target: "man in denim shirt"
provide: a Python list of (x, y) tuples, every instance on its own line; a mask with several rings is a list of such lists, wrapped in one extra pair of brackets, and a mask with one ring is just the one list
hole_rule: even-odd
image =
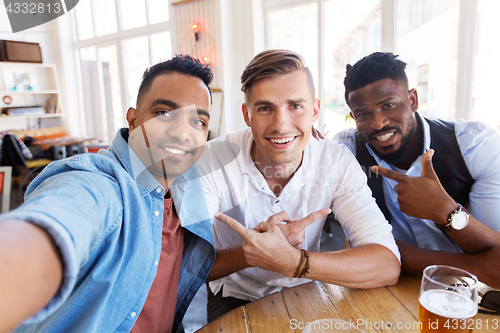
[(177, 331), (190, 301), (207, 276), (215, 257), (210, 221), (199, 179), (193, 164), (202, 154), (207, 135), (211, 97), (208, 85), (212, 79), (210, 70), (188, 56), (178, 56), (146, 70), (138, 93), (137, 108), (130, 108), (127, 113), (128, 129), (121, 129), (108, 150), (93, 154), (79, 155), (50, 164), (28, 187), (25, 204), (0, 218), (0, 333), (19, 325), (15, 332), (166, 332)]

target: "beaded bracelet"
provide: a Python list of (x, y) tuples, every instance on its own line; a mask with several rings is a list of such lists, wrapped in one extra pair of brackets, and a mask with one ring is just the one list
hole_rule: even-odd
[(308, 251), (304, 250), (305, 262), (305, 268), (300, 275), (299, 278), (303, 278), (307, 277), (310, 271), (310, 254)]
[(301, 270), (305, 257), (305, 250), (301, 249), (300, 248), (301, 256), (301, 257), (295, 273), (293, 277), (296, 278), (298, 278), (301, 272)]

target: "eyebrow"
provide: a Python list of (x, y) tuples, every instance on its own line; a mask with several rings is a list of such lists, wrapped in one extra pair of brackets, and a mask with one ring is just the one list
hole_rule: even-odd
[(175, 109), (179, 108), (179, 105), (173, 101), (172, 100), (164, 99), (157, 99), (152, 102), (151, 106), (161, 105), (165, 105), (171, 107)]
[(269, 105), (271, 106), (274, 105), (274, 104), (268, 101), (264, 100), (258, 100), (254, 102), (254, 106)]
[[(167, 99), (157, 99), (153, 101), (151, 105), (154, 106), (159, 105), (163, 105), (168, 106), (174, 109), (179, 109), (181, 108), (178, 104), (171, 100)], [(210, 113), (207, 111), (203, 109), (197, 109), (197, 114), (200, 115), (206, 116), (209, 120), (210, 118)]]
[(392, 96), (390, 97), (389, 97), (377, 103), (379, 104), (383, 104), (395, 98)]
[[(357, 113), (366, 111), (365, 104), (362, 104), (360, 107), (356, 108), (351, 108), (351, 110), (353, 113)], [(385, 99), (378, 102), (377, 101), (377, 105), (382, 105), (394, 99), (395, 97), (393, 96), (389, 96), (391, 97), (385, 98)]]
[[(288, 105), (289, 104), (296, 104), (303, 103), (307, 102), (307, 99), (303, 98), (300, 98), (296, 99), (290, 99), (286, 101)], [(254, 106), (268, 105), (272, 106), (275, 104), (271, 102), (264, 100), (258, 100), (254, 102)]]
[(210, 118), (210, 113), (208, 111), (201, 109), (197, 109), (198, 116), (199, 115), (203, 115), (207, 117), (209, 120)]

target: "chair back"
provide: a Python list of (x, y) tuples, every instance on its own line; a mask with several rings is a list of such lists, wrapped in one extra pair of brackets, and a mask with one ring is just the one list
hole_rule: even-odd
[(16, 139), (12, 134), (6, 134), (2, 141), (2, 152), (0, 162), (1, 166), (12, 166), (12, 176), (16, 177), (22, 174), (22, 169), (24, 168), (29, 169), (27, 165), (26, 160)]

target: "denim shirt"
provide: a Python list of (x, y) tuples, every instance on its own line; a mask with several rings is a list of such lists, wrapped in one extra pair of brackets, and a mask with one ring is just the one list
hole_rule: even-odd
[[(145, 302), (156, 273), (161, 250), (164, 196), (166, 191), (145, 168), (127, 143), (128, 129), (120, 129), (109, 150), (102, 150), (97, 154), (83, 154), (52, 163), (29, 185), (24, 205), (0, 218), (5, 219), (18, 219), (32, 222), (48, 232), (59, 250), (63, 264), (63, 279), (59, 290), (46, 307), (24, 322), (13, 332), (130, 332)], [(179, 281), (173, 332), (177, 330), (191, 300), (207, 277), (215, 258), (210, 222), (204, 196), (196, 170), (193, 166), (184, 175), (177, 177), (170, 189), (179, 218), (184, 229), (184, 248)]]

